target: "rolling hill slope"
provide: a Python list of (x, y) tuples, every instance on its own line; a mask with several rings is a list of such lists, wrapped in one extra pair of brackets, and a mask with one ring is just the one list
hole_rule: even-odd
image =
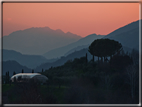
[(57, 60), (55, 59), (51, 60), (47, 60), (45, 57), (38, 55), (28, 55), (22, 54), (19, 52), (17, 52), (13, 50), (7, 50), (3, 49), (2, 54), (2, 60), (5, 61), (12, 60), (16, 61), (20, 64), (24, 66), (27, 66), (28, 68), (32, 68), (32, 69), (41, 64), (47, 62), (51, 62)]

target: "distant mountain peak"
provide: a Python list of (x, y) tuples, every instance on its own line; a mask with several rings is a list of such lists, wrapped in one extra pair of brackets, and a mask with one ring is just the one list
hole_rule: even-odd
[(87, 38), (98, 37), (102, 37), (106, 35), (98, 35), (94, 33), (95, 34), (91, 34), (83, 38)]
[(53, 30), (46, 26), (44, 27), (34, 27), (28, 28), (22, 31), (31, 30), (38, 30), (36, 29), (44, 31)]
[(50, 27), (46, 26), (43, 28), (50, 29)]
[(68, 32), (65, 33), (68, 35), (73, 35), (71, 36), (77, 35), (81, 40), (82, 37), (76, 34), (72, 33), (68, 31)]
[[(95, 34), (92, 34), (88, 35), (88, 38), (90, 36), (97, 36), (97, 34), (93, 33)], [(87, 36), (86, 36), (86, 37), (87, 37)]]
[(60, 29), (56, 29), (56, 32), (59, 33), (65, 33)]
[(72, 33), (68, 31), (66, 34), (72, 34)]

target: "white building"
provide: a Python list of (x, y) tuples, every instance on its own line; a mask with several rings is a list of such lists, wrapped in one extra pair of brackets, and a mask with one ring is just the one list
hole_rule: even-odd
[(38, 73), (19, 73), (15, 75), (14, 74), (11, 78), (11, 81), (14, 82), (14, 77), (16, 81), (20, 82), (21, 81), (28, 80), (32, 79), (40, 81), (38, 82), (46, 83), (48, 79), (47, 77)]

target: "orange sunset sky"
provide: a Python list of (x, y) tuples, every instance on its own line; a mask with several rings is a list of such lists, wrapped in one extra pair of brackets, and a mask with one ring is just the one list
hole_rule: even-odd
[(22, 30), (32, 27), (43, 27), (47, 26), (53, 30), (60, 29), (64, 32), (68, 32), (68, 31), (81, 36), (84, 37), (90, 34), (96, 33), (97, 34), (106, 35), (117, 29), (134, 21), (140, 20), (139, 19), (139, 3), (3, 3), (3, 34), (4, 36), (9, 34), (13, 32), (13, 31)]

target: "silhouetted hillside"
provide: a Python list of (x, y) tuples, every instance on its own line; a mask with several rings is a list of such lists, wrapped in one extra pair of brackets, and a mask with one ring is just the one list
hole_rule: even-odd
[(19, 52), (17, 52), (13, 50), (7, 50), (3, 49), (2, 54), (3, 52), (3, 57), (2, 55), (3, 61), (14, 60), (18, 62), (20, 64), (24, 66), (26, 66), (30, 68), (34, 68), (39, 65), (46, 62), (51, 62), (57, 60), (55, 59), (48, 60), (44, 57), (39, 55), (26, 55), (22, 54)]
[(70, 44), (66, 46), (61, 47), (61, 48), (54, 49), (42, 55), (46, 57), (47, 58), (49, 57), (53, 58), (60, 57), (64, 55), (66, 56), (71, 53), (75, 51), (82, 50), (80, 49), (86, 48), (96, 39), (107, 38), (115, 40), (119, 42), (125, 47), (132, 49), (133, 49), (133, 48), (138, 50), (139, 49), (138, 45), (139, 47), (139, 21), (138, 21), (131, 23), (120, 28), (116, 30), (105, 36), (98, 35), (94, 34), (89, 35), (81, 39), (76, 42)]
[[(75, 51), (71, 53), (66, 56), (61, 56), (61, 58), (56, 61), (52, 63), (47, 62), (47, 63), (42, 64), (36, 68), (36, 71), (41, 71), (43, 69), (49, 69), (51, 66), (54, 67), (60, 66), (67, 62), (69, 60), (74, 60), (76, 58), (86, 57), (85, 56), (87, 52), (87, 57), (88, 61), (92, 60), (93, 56), (89, 53), (88, 48), (89, 47), (85, 48), (84, 48), (77, 51)], [(125, 53), (128, 52), (130, 53), (132, 50), (132, 49), (127, 47), (123, 47)], [(95, 56), (94, 59), (95, 61), (99, 59)], [(109, 60), (109, 57), (108, 58)]]
[(126, 25), (115, 30), (109, 34), (105, 37), (103, 38), (109, 38), (116, 35), (126, 32), (128, 32), (138, 27), (139, 27), (139, 20), (134, 22), (133, 22)]
[(57, 48), (47, 52), (44, 54), (42, 55), (44, 56), (48, 59), (49, 58), (55, 58), (63, 56), (63, 55), (72, 49), (80, 46), (83, 46), (84, 49), (84, 46), (90, 44), (92, 41), (93, 43), (93, 40), (102, 38), (103, 36), (104, 38), (104, 35), (100, 35), (92, 34), (90, 35), (88, 35), (88, 36), (81, 39), (76, 42), (70, 44), (59, 48)]
[[(139, 21), (138, 21), (131, 23), (114, 31), (107, 35), (102, 38), (107, 38), (115, 40), (119, 42), (123, 45), (124, 49), (124, 51), (126, 51), (130, 52), (133, 48), (137, 50), (139, 50)], [(77, 46), (75, 48), (71, 49), (63, 55), (65, 55), (65, 56), (69, 54), (78, 50), (82, 50), (81, 49), (89, 47), (89, 46), (94, 39), (92, 37), (92, 41), (90, 41), (90, 44), (87, 45)], [(90, 35), (86, 37), (81, 39), (81, 40), (86, 39), (90, 36), (94, 36), (92, 35), (94, 34)]]
[(139, 48), (139, 20), (134, 22), (133, 22), (127, 25), (116, 30), (112, 32), (103, 38), (107, 38), (112, 39), (118, 41), (124, 46), (132, 49), (133, 48), (138, 50)]
[[(63, 56), (58, 60), (52, 63), (46, 63), (42, 64), (36, 68), (36, 71), (42, 70), (42, 67), (44, 69), (48, 69), (52, 66), (53, 67), (61, 66), (62, 65), (69, 60), (74, 60), (76, 58), (80, 58), (85, 56), (87, 52), (88, 58), (88, 60), (91, 60), (92, 59), (92, 55), (88, 52), (88, 48), (83, 48), (85, 49), (82, 49), (78, 51), (76, 51), (66, 56)], [(95, 57), (95, 61), (97, 58), (98, 57)]]
[(81, 45), (83, 46), (78, 46), (72, 49), (63, 55), (66, 56), (77, 51), (84, 49), (89, 47), (89, 45)]
[(20, 65), (18, 62), (14, 61), (10, 60), (12, 61), (3, 61), (2, 64), (2, 75), (5, 75), (8, 70), (9, 72), (9, 76), (12, 76), (14, 71), (17, 73), (21, 73), (23, 68), (25, 74), (26, 73), (30, 73), (33, 71), (29, 68), (28, 68), (25, 66)]

